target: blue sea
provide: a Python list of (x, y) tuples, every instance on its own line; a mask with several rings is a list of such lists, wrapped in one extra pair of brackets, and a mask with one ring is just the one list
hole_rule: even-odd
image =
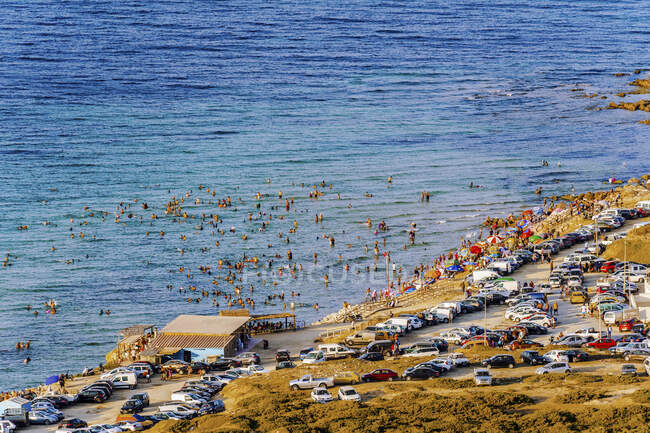
[[(254, 314), (282, 311), (282, 301), (263, 302), (271, 294), (296, 292), (298, 320), (308, 324), (348, 302), (361, 302), (367, 289), (384, 285), (384, 251), (408, 276), (417, 264), (430, 261), (475, 233), (486, 216), (501, 216), (541, 203), (534, 190), (541, 185), (545, 196), (601, 188), (603, 178), (635, 176), (649, 169), (650, 127), (637, 123), (649, 115), (619, 110), (594, 110), (607, 105), (632, 79), (649, 75), (650, 10), (644, 2), (628, 1), (348, 1), (156, 1), (0, 1), (0, 180), (1, 184), (0, 259), (9, 258), (0, 273), (0, 390), (39, 384), (51, 374), (96, 366), (115, 345), (119, 329), (139, 322), (161, 326), (180, 313), (216, 314), (210, 298), (188, 303), (186, 297), (201, 297), (187, 287), (233, 293), (235, 285), (256, 302)], [(218, 267), (218, 260), (234, 262), (245, 256), (260, 258), (258, 270), (249, 265), (233, 285), (224, 280), (230, 269)], [(289, 248), (303, 272), (279, 275)], [(165, 215), (165, 206), (173, 198), (180, 201), (187, 218)], [(410, 223), (417, 223), (416, 245), (406, 247)], [(15, 342), (32, 340), (30, 351), (16, 351)], [(57, 301), (57, 313), (46, 315), (46, 301)], [(374, 227), (383, 219), (391, 230), (375, 234)], [(221, 209), (216, 203), (230, 195), (233, 206)], [(288, 213), (278, 191), (295, 202)], [(221, 221), (216, 228), (207, 223), (215, 213)], [(430, 202), (420, 202), (421, 191), (430, 191)], [(375, 240), (381, 249), (379, 259), (372, 258)], [(315, 189), (324, 193), (316, 200), (308, 197)], [(210, 266), (212, 276), (201, 272), (198, 266)], [(334, 248), (323, 235), (335, 237)], [(373, 230), (363, 225), (371, 217)], [(322, 212), (323, 223), (313, 221)]]

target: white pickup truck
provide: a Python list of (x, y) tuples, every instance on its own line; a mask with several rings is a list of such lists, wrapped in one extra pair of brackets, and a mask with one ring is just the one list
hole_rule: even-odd
[(326, 388), (334, 386), (334, 377), (315, 378), (310, 375), (306, 375), (298, 379), (289, 382), (289, 386), (292, 390), (305, 389), (312, 389), (318, 387), (322, 387)]

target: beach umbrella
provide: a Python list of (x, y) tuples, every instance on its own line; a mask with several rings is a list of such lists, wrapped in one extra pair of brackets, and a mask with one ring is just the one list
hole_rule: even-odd
[(533, 212), (535, 215), (539, 215), (544, 214), (544, 209), (540, 207), (535, 207), (534, 209), (533, 207)]
[(531, 230), (529, 229), (520, 234), (520, 238), (523, 239), (525, 239), (531, 237), (533, 235)]
[(469, 250), (466, 248), (462, 248), (460, 251), (460, 255), (463, 257), (467, 257), (469, 253)]
[(533, 235), (529, 237), (529, 241), (532, 242), (534, 242), (541, 239), (541, 237), (537, 235)]
[(482, 248), (477, 245), (474, 245), (470, 247), (470, 252), (473, 254), (479, 254), (482, 252)]
[(472, 266), (476, 265), (476, 262), (470, 261), (463, 261), (462, 264), (468, 266)]
[(446, 269), (449, 271), (456, 272), (460, 272), (464, 270), (461, 266), (457, 265), (451, 265), (453, 266), (448, 266)]
[(522, 229), (529, 225), (529, 221), (525, 219), (521, 219), (523, 220), (518, 221), (516, 225), (520, 228)]
[(52, 375), (45, 380), (45, 385), (50, 385), (58, 382), (59, 380), (59, 375)]
[(490, 236), (486, 239), (489, 244), (495, 244), (499, 243), (503, 241), (503, 239), (501, 236), (497, 235), (494, 235)]
[(529, 209), (522, 211), (522, 215), (531, 215), (533, 214), (533, 210)]

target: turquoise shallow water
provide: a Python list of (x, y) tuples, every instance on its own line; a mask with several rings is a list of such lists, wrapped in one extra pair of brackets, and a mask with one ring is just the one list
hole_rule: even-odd
[[(362, 300), (366, 288), (382, 286), (384, 265), (378, 260), (378, 273), (364, 271), (374, 263), (362, 247), (384, 236), (393, 259), (408, 269), (441, 253), (472, 232), (487, 215), (503, 214), (537, 203), (536, 186), (555, 194), (597, 188), (604, 177), (634, 175), (647, 168), (650, 129), (638, 124), (642, 113), (589, 110), (608, 101), (581, 97), (586, 92), (613, 96), (632, 78), (612, 75), (648, 66), (649, 11), (637, 2), (409, 2), (286, 2), (271, 6), (263, 2), (179, 2), (1, 2), (4, 18), (0, 31), (0, 179), (3, 183), (0, 252), (10, 254), (10, 267), (0, 268), (0, 377), (0, 389), (40, 383), (50, 374), (97, 364), (114, 344), (116, 331), (135, 322), (165, 323), (179, 313), (214, 313), (210, 302), (188, 304), (176, 289), (188, 283), (179, 266), (191, 269), (198, 288), (211, 288), (218, 259), (280, 253), (273, 266), (285, 263), (286, 246), (276, 234), (287, 233), (294, 218), (299, 224), (298, 233), (289, 235), (295, 260), (305, 265), (298, 279), (246, 272), (244, 286), (255, 285), (256, 312), (277, 311), (281, 305), (263, 306), (268, 293), (296, 290), (305, 304), (319, 303), (320, 311), (299, 307), (297, 316), (308, 323), (348, 302)], [(161, 215), (171, 195), (210, 198), (198, 185), (214, 188), (216, 198), (233, 197), (237, 209), (222, 210), (208, 203), (185, 206), (190, 215), (219, 213), (222, 228), (236, 227), (236, 235), (211, 236), (212, 227), (196, 230), (197, 220), (180, 224), (167, 217), (151, 223), (150, 212)], [(275, 215), (271, 227), (262, 234), (247, 219), (256, 191), (269, 195), (260, 203), (262, 211)], [(116, 225), (112, 217), (120, 202), (130, 202), (137, 217)], [(384, 219), (392, 230), (378, 237), (361, 224), (369, 217), (375, 222)], [(24, 366), (14, 344), (32, 338), (31, 365)], [(308, 190), (322, 180), (334, 187), (317, 201), (307, 199)], [(296, 211), (284, 219), (278, 190), (295, 199)], [(410, 221), (418, 224), (416, 246), (403, 250)], [(61, 304), (57, 315), (48, 316), (41, 305), (50, 298)], [(333, 234), (337, 245), (331, 250), (321, 234)], [(432, 192), (430, 203), (418, 202), (423, 189)], [(198, 272), (199, 265), (213, 266), (213, 277)], [(26, 312), (26, 304), (40, 308), (38, 319)], [(313, 224), (314, 214), (324, 213), (323, 225)], [(321, 280), (326, 272), (332, 281), (326, 290)], [(97, 315), (100, 308), (112, 309), (109, 317)], [(151, 207), (145, 214), (139, 204), (144, 201)], [(551, 167), (541, 167), (541, 159), (551, 160)], [(385, 180), (390, 174), (395, 180), (389, 189)], [(485, 186), (469, 191), (468, 182)], [(110, 213), (102, 223), (99, 211)], [(97, 216), (88, 218), (87, 205)], [(346, 275), (343, 263), (354, 269)]]

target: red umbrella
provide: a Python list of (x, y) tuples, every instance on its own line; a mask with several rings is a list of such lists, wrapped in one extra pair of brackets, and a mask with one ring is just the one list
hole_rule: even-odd
[(479, 246), (475, 245), (474, 245), (470, 247), (470, 252), (473, 254), (479, 254), (483, 251), (482, 250)]
[(523, 210), (522, 215), (532, 215), (533, 213), (534, 212), (530, 209), (524, 211)]
[(503, 240), (503, 238), (498, 235), (494, 235), (490, 236), (486, 239), (488, 243), (493, 244), (497, 244), (502, 242)]
[(525, 239), (533, 235), (532, 231), (529, 229), (520, 234), (520, 238), (523, 239)]

